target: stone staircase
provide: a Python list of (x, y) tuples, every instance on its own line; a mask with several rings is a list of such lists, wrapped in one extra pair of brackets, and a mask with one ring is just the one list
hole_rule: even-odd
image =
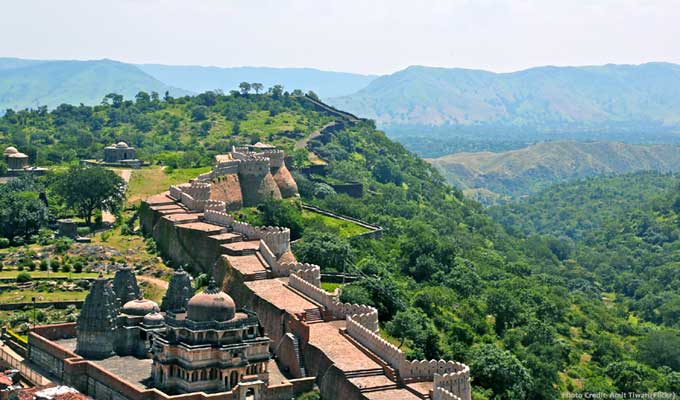
[(268, 276), (267, 271), (258, 271), (252, 275), (252, 280), (263, 280), (268, 279)]
[(353, 378), (364, 377), (375, 376), (379, 376), (384, 374), (383, 368), (370, 368), (372, 369), (367, 369), (348, 371), (344, 371), (344, 374), (348, 379)]
[(323, 322), (323, 317), (321, 311), (318, 307), (307, 309), (305, 311), (305, 322), (308, 324), (314, 323)]
[(303, 361), (303, 357), (302, 356), (298, 338), (296, 338), (298, 337), (293, 335), (293, 341), (294, 353), (298, 363), (300, 366), (301, 373), (303, 377), (307, 376)]

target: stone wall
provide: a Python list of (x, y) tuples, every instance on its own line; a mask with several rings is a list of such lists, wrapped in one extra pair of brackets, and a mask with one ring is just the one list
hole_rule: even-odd
[(343, 319), (352, 316), (354, 321), (372, 332), (378, 332), (378, 313), (376, 309), (370, 306), (364, 305), (341, 303), (334, 297), (322, 289), (294, 274), (289, 277), (289, 285), (293, 288), (301, 292), (323, 306), (332, 314), (334, 318)]
[(434, 376), (434, 389), (441, 387), (463, 400), (471, 400), (470, 371), (468, 366), (453, 361), (437, 360), (408, 361), (402, 351), (385, 340), (373, 331), (368, 329), (352, 317), (347, 316), (347, 333), (353, 338), (384, 360), (399, 372), (400, 377), (405, 380), (431, 380)]
[(204, 220), (209, 223), (232, 228), (234, 232), (242, 234), (251, 240), (261, 239), (276, 257), (279, 257), (290, 249), (290, 231), (288, 228), (274, 227), (255, 227), (247, 223), (235, 220), (233, 216), (227, 213), (209, 209), (204, 212)]

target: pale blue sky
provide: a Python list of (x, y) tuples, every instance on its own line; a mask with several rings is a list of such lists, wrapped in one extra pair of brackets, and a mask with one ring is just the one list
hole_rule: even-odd
[(576, 65), (662, 61), (680, 63), (680, 0), (497, 0), (451, 0), (447, 1), (355, 0), (327, 1), (317, 0), (37, 0), (2, 0), (0, 10), (0, 56), (48, 59), (90, 59), (109, 58), (128, 62), (197, 65), (238, 66), (244, 65), (313, 67), (328, 70), (381, 74), (393, 72), (410, 65), (476, 68), (502, 72), (542, 65)]

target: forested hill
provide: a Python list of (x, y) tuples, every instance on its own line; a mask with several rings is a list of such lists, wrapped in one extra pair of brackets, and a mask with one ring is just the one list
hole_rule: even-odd
[(184, 95), (190, 92), (169, 86), (132, 65), (109, 60), (83, 61), (47, 61), (0, 58), (0, 113), (8, 109), (37, 108), (43, 106), (53, 108), (63, 103), (72, 104), (84, 103), (90, 105), (97, 104), (106, 94), (117, 93), (132, 99), (139, 91), (154, 92), (162, 94), (168, 91), (173, 95)]
[(498, 196), (518, 197), (537, 192), (553, 184), (569, 180), (600, 175), (621, 174), (645, 170), (664, 172), (680, 172), (680, 145), (634, 145), (615, 142), (590, 142), (556, 141), (537, 144), (520, 149), (497, 153), (487, 152), (454, 154), (427, 160), (432, 164), (445, 176), (448, 182), (468, 191), (469, 194), (491, 202)]
[(376, 76), (350, 73), (326, 71), (310, 68), (237, 67), (226, 68), (222, 67), (188, 66), (152, 64), (139, 64), (138, 67), (150, 75), (170, 85), (187, 89), (197, 93), (219, 89), (226, 91), (237, 87), (242, 82), (258, 82), (267, 87), (279, 84), (288, 90), (299, 89), (305, 92), (312, 91), (323, 98), (345, 95), (360, 90), (369, 84)]
[(665, 63), (651, 63), (640, 65), (613, 65), (578, 67), (541, 67), (510, 73), (495, 73), (478, 70), (437, 68), (416, 66), (378, 78), (365, 88), (352, 95), (331, 99), (332, 104), (361, 116), (374, 119), (382, 126), (419, 126), (423, 132), (430, 126), (444, 127), (454, 132), (468, 128), (498, 137), (525, 136), (531, 131), (560, 134), (573, 134), (579, 131), (610, 132), (634, 131), (642, 135), (666, 130), (669, 126), (680, 127), (680, 117), (676, 111), (680, 106), (680, 65)]
[[(680, 391), (680, 366), (659, 356), (677, 352), (677, 331), (650, 315), (631, 312), (630, 304), (606, 293), (595, 275), (565, 259), (550, 240), (510, 236), (478, 203), (465, 199), (459, 190), (447, 185), (437, 170), (376, 130), (369, 120), (344, 120), (300, 96), (292, 96), (275, 89), (271, 94), (228, 95), (206, 93), (192, 97), (159, 99), (141, 93), (131, 102), (112, 95), (99, 106), (62, 106), (53, 111), (38, 110), (7, 113), (0, 121), (0, 144), (32, 149), (30, 153), (37, 161), (65, 162), (61, 155), (72, 150), (70, 163), (82, 154), (95, 154), (102, 146), (120, 138), (132, 141), (145, 159), (176, 167), (208, 165), (212, 155), (226, 150), (233, 144), (262, 141), (275, 143), (293, 153), (296, 167), (320, 159), (328, 163), (326, 176), (296, 177), (303, 201), (376, 224), (386, 229), (382, 239), (344, 238), (325, 226), (303, 226), (298, 204), (266, 203), (256, 210), (268, 225), (290, 226), (302, 235), (293, 248), (300, 260), (319, 263), (324, 271), (346, 270), (362, 277), (343, 289), (342, 301), (374, 305), (379, 311), (386, 337), (415, 358), (456, 359), (471, 365), (476, 399), (556, 399), (564, 391), (611, 392), (637, 390)], [(335, 193), (330, 184), (352, 181), (363, 182), (366, 195), (358, 199)], [(310, 139), (306, 149), (292, 150), (309, 139), (311, 133), (333, 121), (342, 123), (343, 129)], [(652, 302), (643, 306), (651, 312), (664, 312), (661, 304)], [(654, 331), (662, 326), (670, 332), (660, 343)]]

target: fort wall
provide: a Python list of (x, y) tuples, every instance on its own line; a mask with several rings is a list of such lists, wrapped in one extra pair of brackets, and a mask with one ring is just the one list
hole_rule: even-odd
[(360, 324), (372, 332), (378, 331), (378, 310), (370, 306), (364, 305), (341, 303), (334, 297), (319, 287), (314, 285), (295, 274), (289, 276), (289, 285), (325, 307), (331, 313), (334, 318), (343, 319), (349, 316), (353, 316), (356, 323)]
[(368, 329), (349, 315), (347, 321), (347, 333), (361, 344), (379, 356), (397, 370), (401, 378), (405, 380), (430, 380), (434, 375), (434, 389), (441, 387), (463, 400), (471, 400), (470, 371), (468, 366), (454, 361), (434, 360), (408, 361), (402, 351), (385, 340), (373, 331)]

